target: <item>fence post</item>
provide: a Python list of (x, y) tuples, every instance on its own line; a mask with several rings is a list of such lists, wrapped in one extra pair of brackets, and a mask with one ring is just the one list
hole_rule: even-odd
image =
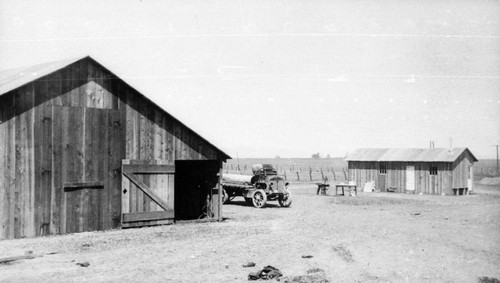
[(309, 167), (309, 171), (310, 181), (312, 181), (312, 169), (313, 168)]
[(325, 176), (324, 175), (322, 167), (320, 170), (323, 182), (325, 180)]
[(300, 172), (296, 171), (297, 177), (297, 181), (300, 181), (299, 173)]
[(336, 176), (335, 171), (332, 166), (332, 171), (334, 179), (335, 180), (336, 180)]

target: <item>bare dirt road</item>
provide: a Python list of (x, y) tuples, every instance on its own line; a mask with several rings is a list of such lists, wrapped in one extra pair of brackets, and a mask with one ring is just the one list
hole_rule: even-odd
[[(290, 208), (281, 208), (274, 201), (265, 209), (258, 209), (245, 205), (243, 200), (237, 198), (230, 204), (224, 206), (224, 216), (228, 218), (220, 223), (184, 224), (147, 228), (84, 233), (31, 239), (0, 240), (0, 257), (21, 255), (30, 250), (36, 258), (16, 261), (0, 265), (0, 282), (204, 282), (246, 282), (248, 274), (268, 265), (278, 268), (284, 275), (281, 281), (298, 282), (389, 282), (475, 282), (482, 276), (500, 278), (500, 186), (479, 186), (473, 195), (463, 197), (411, 195), (384, 193), (360, 193), (358, 197), (336, 196), (330, 191), (328, 196), (317, 196), (315, 185), (291, 184), (294, 202)], [(248, 262), (256, 262), (256, 267), (242, 267)]]

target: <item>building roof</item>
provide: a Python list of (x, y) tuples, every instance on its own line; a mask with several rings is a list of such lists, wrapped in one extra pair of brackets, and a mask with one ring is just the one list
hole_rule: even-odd
[(430, 149), (408, 148), (405, 149), (401, 148), (367, 148), (356, 150), (346, 158), (346, 161), (365, 161), (388, 162), (453, 162), (459, 158), (464, 152), (468, 152), (473, 158), (474, 162), (478, 161), (476, 157), (470, 152), (468, 148), (434, 148)]
[(87, 57), (79, 57), (75, 58), (57, 61), (40, 64), (29, 66), (5, 70), (0, 70), (0, 96), (18, 88), (26, 84), (51, 74), (59, 70)]
[[(122, 79), (117, 76), (107, 68), (89, 56), (80, 57), (45, 63), (29, 66), (4, 70), (0, 70), (0, 96), (10, 92), (27, 84), (56, 72), (72, 64), (81, 60), (88, 59), (101, 66), (117, 77), (130, 87), (136, 90), (137, 92), (142, 94), (144, 98), (173, 117), (173, 116), (161, 107), (150, 98), (144, 95)], [(198, 134), (200, 137), (217, 150), (228, 159), (231, 159), (231, 157), (208, 141), (208, 140), (202, 137)], [(182, 125), (197, 134), (197, 132), (187, 126), (178, 119), (175, 119)]]

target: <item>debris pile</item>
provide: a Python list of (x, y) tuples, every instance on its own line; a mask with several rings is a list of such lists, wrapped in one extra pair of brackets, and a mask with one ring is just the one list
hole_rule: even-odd
[(284, 276), (283, 275), (280, 270), (272, 266), (265, 266), (263, 269), (257, 272), (253, 272), (248, 275), (248, 280), (269, 280), (276, 279), (282, 276)]

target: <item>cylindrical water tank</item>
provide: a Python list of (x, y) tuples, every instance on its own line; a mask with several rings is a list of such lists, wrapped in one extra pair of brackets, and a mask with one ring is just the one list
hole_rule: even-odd
[(225, 182), (239, 184), (245, 184), (249, 185), (251, 184), (251, 180), (253, 176), (236, 174), (222, 174), (222, 182)]

